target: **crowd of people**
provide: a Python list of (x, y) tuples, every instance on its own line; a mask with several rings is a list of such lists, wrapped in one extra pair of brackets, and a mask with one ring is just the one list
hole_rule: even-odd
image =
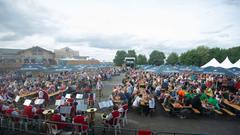
[[(222, 75), (202, 74), (194, 72), (163, 74), (158, 74), (132, 69), (127, 71), (122, 81), (122, 83), (113, 87), (112, 92), (109, 98), (113, 103), (112, 111), (108, 114), (102, 114), (103, 124), (106, 126), (116, 125), (119, 120), (127, 115), (128, 109), (135, 110), (142, 115), (148, 116), (152, 116), (156, 110), (156, 106), (159, 101), (162, 104), (163, 108), (169, 108), (171, 114), (184, 118), (188, 117), (193, 108), (198, 110), (201, 115), (209, 115), (215, 110), (220, 110), (227, 107), (223, 102), (223, 100), (228, 100), (231, 104), (240, 105), (240, 79), (236, 77), (229, 77)], [(57, 129), (63, 129), (67, 127), (66, 123), (76, 123), (85, 125), (82, 130), (86, 130), (89, 128), (88, 124), (94, 121), (92, 117), (85, 115), (85, 111), (79, 110), (77, 106), (80, 103), (76, 97), (77, 93), (84, 93), (83, 98), (87, 104), (88, 108), (96, 107), (95, 100), (96, 93), (100, 98), (103, 94), (103, 80), (111, 79), (111, 76), (119, 74), (120, 70), (113, 68), (103, 68), (96, 70), (87, 70), (80, 72), (43, 73), (34, 76), (27, 76), (25, 75), (17, 76), (13, 74), (6, 74), (0, 81), (0, 113), (8, 117), (13, 117), (15, 121), (19, 121), (18, 117), (25, 117), (31, 119), (37, 119), (48, 120), (61, 123), (57, 124)], [(32, 98), (44, 100), (44, 104), (35, 104), (32, 102), (27, 105), (20, 104), (15, 100), (17, 95), (25, 99), (24, 95), (35, 91), (37, 96)], [(54, 101), (59, 100), (65, 101), (54, 108), (49, 109), (48, 106), (54, 104), (51, 103), (49, 95), (56, 92), (60, 92), (54, 96)], [(69, 113), (63, 113), (61, 110), (62, 107), (69, 107)], [(92, 92), (93, 88), (96, 90), (97, 93)], [(66, 96), (67, 93), (71, 93), (69, 97)], [(89, 111), (95, 112), (96, 110), (93, 109)]]
[(219, 110), (227, 105), (223, 104), (223, 100), (227, 100), (231, 103), (236, 105), (240, 105), (240, 79), (236, 77), (230, 77), (222, 75), (204, 74), (193, 72), (180, 73), (162, 74), (158, 74), (147, 72), (140, 70), (130, 70), (126, 75), (123, 81), (123, 85), (121, 85), (114, 87), (112, 94), (110, 97), (114, 101), (122, 101), (126, 102), (134, 108), (143, 114), (148, 115), (152, 115), (155, 110), (156, 106), (156, 102), (162, 103), (163, 107), (169, 108), (171, 113), (175, 114), (179, 114), (180, 117), (185, 117), (192, 112), (192, 108), (196, 109), (202, 114), (209, 114), (215, 110)]
[[(44, 119), (59, 122), (66, 122), (66, 120), (76, 122), (83, 121), (82, 115), (83, 111), (78, 111), (77, 108), (78, 103), (76, 97), (76, 93), (83, 93), (84, 95), (83, 99), (87, 101), (88, 106), (92, 107), (94, 104), (94, 99), (93, 89), (100, 91), (98, 96), (102, 96), (102, 89), (103, 85), (102, 81), (105, 80), (111, 79), (111, 77), (120, 73), (120, 69), (114, 68), (100, 68), (98, 69), (87, 69), (81, 72), (70, 72), (48, 73), (39, 73), (35, 75), (29, 75), (24, 74), (18, 75), (15, 73), (11, 73), (5, 74), (1, 76), (0, 85), (0, 111), (1, 115), (5, 115), (7, 117), (11, 117), (11, 116), (15, 118), (20, 117), (25, 117), (31, 119)], [(41, 99), (44, 101), (43, 104), (37, 104), (32, 102), (23, 106), (23, 101), (26, 99), (32, 99), (33, 101), (36, 99)], [(60, 108), (64, 106), (70, 106), (70, 114), (64, 114), (60, 113)], [(63, 100), (64, 102), (56, 107), (57, 108), (48, 107), (49, 105), (53, 105), (56, 100)], [(50, 95), (57, 92), (52, 101), (50, 104)], [(58, 124), (58, 128), (63, 128), (65, 124)], [(16, 100), (17, 96), (22, 98), (21, 102)], [(34, 91), (33, 97), (29, 97), (28, 94), (33, 93)], [(65, 98), (67, 93), (71, 93), (69, 97)], [(49, 113), (54, 114), (50, 117), (47, 117)]]

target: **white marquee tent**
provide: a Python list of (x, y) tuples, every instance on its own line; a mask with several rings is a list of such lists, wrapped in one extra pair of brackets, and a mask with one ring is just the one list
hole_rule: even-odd
[(209, 61), (209, 62), (202, 66), (201, 67), (201, 68), (212, 67), (210, 66), (215, 67), (221, 67), (221, 65), (214, 57), (213, 59)]
[(202, 68), (211, 67), (221, 67), (226, 69), (235, 67), (240, 68), (240, 59), (235, 63), (233, 65), (227, 56), (224, 61), (221, 63), (220, 63), (214, 58), (204, 65), (200, 67)]
[(240, 59), (235, 63), (232, 65), (235, 67), (240, 68)]
[(228, 57), (226, 57), (224, 61), (220, 64), (220, 67), (225, 68), (230, 68), (234, 67), (234, 64), (231, 63)]

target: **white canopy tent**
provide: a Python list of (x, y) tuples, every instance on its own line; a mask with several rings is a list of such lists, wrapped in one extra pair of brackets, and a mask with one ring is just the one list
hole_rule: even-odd
[(235, 63), (234, 62), (233, 67), (235, 67), (240, 68), (240, 59)]
[(201, 68), (212, 67), (210, 66), (215, 67), (221, 67), (221, 65), (214, 57), (213, 59), (209, 61), (209, 62), (202, 66), (201, 67)]
[(228, 57), (226, 57), (224, 61), (220, 64), (220, 67), (225, 68), (230, 68), (234, 67), (234, 64), (231, 63)]

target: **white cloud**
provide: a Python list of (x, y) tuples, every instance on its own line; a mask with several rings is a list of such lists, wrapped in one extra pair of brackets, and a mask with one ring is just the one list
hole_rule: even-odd
[(239, 45), (240, 25), (240, 16), (239, 12), (240, 6), (240, 2), (236, 0), (186, 0), (182, 1), (176, 0), (171, 0), (167, 1), (163, 0), (123, 0), (119, 1), (109, 0), (87, 0), (61, 0), (24, 0), (20, 2), (11, 0), (8, 1), (0, 0), (0, 47), (25, 48), (38, 45), (51, 50), (67, 46), (79, 50), (81, 55), (85, 55), (104, 60), (112, 60), (117, 49), (134, 49), (139, 53), (147, 55), (154, 49), (169, 53), (173, 51), (180, 53), (187, 50), (195, 47), (199, 45), (206, 45), (210, 47), (230, 47)]

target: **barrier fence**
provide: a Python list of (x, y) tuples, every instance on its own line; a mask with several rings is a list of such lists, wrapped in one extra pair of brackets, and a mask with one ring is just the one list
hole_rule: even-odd
[[(39, 135), (54, 135), (58, 134), (65, 135), (70, 135), (75, 134), (86, 133), (89, 135), (204, 135), (202, 134), (194, 134), (184, 133), (164, 132), (159, 132), (147, 131), (136, 129), (130, 129), (118, 127), (113, 127), (85, 125), (81, 124), (61, 122), (47, 121), (40, 119), (32, 119), (25, 117), (17, 117), (2, 115), (0, 115), (0, 128), (1, 126), (0, 134), (8, 135), (10, 134)], [(60, 129), (56, 128), (58, 127), (56, 126), (61, 124), (64, 125), (64, 128), (60, 130)], [(85, 131), (84, 126), (90, 126)]]

